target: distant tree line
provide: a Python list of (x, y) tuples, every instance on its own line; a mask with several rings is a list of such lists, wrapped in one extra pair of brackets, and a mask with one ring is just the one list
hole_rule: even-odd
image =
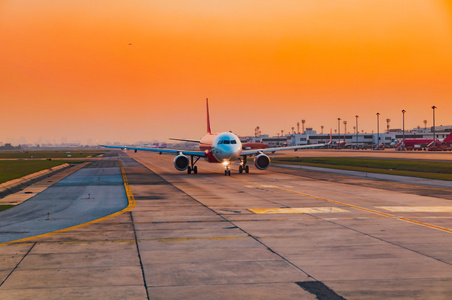
[(9, 143), (5, 143), (5, 145), (4, 146), (0, 146), (0, 150), (20, 150), (21, 148), (21, 146), (20, 145), (15, 147), (13, 146)]

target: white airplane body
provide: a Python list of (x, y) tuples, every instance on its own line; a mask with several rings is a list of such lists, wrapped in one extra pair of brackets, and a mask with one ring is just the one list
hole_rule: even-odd
[[(239, 173), (245, 172), (249, 174), (249, 167), (247, 164), (247, 156), (255, 156), (254, 163), (256, 167), (261, 170), (267, 169), (270, 163), (270, 158), (264, 153), (269, 152), (273, 153), (277, 151), (305, 149), (310, 148), (318, 148), (328, 145), (324, 144), (297, 146), (272, 148), (252, 149), (248, 147), (244, 150), (241, 142), (237, 135), (230, 132), (224, 132), (217, 134), (211, 134), (209, 114), (208, 101), (206, 99), (207, 109), (207, 133), (200, 141), (181, 139), (173, 139), (175, 140), (199, 143), (199, 151), (187, 150), (147, 148), (137, 147), (99, 145), (106, 148), (127, 149), (138, 151), (149, 151), (163, 153), (172, 153), (177, 155), (174, 160), (174, 165), (177, 170), (182, 171), (187, 170), (188, 174), (192, 172), (196, 174), (197, 170), (196, 162), (201, 158), (205, 158), (209, 163), (222, 163), (225, 167), (225, 175), (230, 175), (230, 165), (233, 161), (240, 160)], [(189, 160), (188, 156), (192, 157)]]

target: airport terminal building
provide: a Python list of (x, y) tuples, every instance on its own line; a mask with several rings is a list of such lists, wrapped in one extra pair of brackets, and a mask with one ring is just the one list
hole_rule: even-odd
[[(281, 136), (260, 135), (256, 137), (250, 137), (246, 138), (246, 142), (254, 142), (265, 143), (271, 147), (275, 146), (284, 146), (307, 145), (328, 143), (330, 140), (330, 134), (319, 134), (311, 128), (307, 128), (304, 133), (292, 133)], [(415, 128), (404, 132), (400, 129), (392, 129), (387, 132), (380, 132), (379, 134), (380, 144), (384, 144), (385, 147), (389, 147), (393, 146), (404, 137), (407, 139), (433, 139), (433, 127), (427, 128)], [(352, 147), (356, 146), (361, 147), (372, 147), (378, 143), (378, 133), (333, 133), (331, 136), (332, 144), (345, 141), (346, 147)], [(452, 125), (445, 126), (435, 126), (435, 135), (437, 139), (443, 139), (449, 135), (452, 131)]]

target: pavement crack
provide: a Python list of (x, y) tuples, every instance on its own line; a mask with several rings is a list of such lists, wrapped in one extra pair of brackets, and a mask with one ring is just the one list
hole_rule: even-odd
[(4, 280), (0, 283), (0, 288), (7, 280), (18, 267), (25, 258), (31, 251), (37, 243), (35, 242), (30, 248), (27, 252), (22, 258), (16, 265), (13, 269)]
[(137, 252), (141, 269), (144, 285), (146, 291), (147, 299), (149, 300), (150, 298), (147, 284), (145, 274), (141, 257), (140, 250), (138, 243), (137, 235), (136, 232), (135, 225), (132, 212), (131, 211), (129, 212), (132, 224), (134, 234), (135, 242), (137, 248)]

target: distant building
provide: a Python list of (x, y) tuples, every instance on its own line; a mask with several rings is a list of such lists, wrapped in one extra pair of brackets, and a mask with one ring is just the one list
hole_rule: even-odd
[[(330, 134), (317, 134), (317, 132), (311, 128), (307, 128), (303, 134), (287, 134), (284, 136), (278, 136), (260, 135), (257, 137), (249, 137), (243, 138), (244, 141), (249, 142), (254, 142), (265, 143), (271, 147), (320, 144), (328, 143), (330, 140)], [(415, 128), (411, 130), (406, 130), (404, 134), (403, 133), (402, 129), (392, 129), (388, 132), (380, 132), (380, 144), (384, 143), (386, 147), (396, 140), (402, 140), (405, 135), (405, 139), (433, 139), (433, 127), (428, 128)], [(331, 144), (333, 145), (337, 142), (346, 142), (346, 147), (360, 146), (370, 147), (377, 144), (378, 140), (378, 133), (353, 133), (339, 134), (335, 134), (331, 134)], [(442, 139), (448, 136), (452, 130), (452, 125), (448, 125), (446, 126), (435, 126), (436, 137)]]

